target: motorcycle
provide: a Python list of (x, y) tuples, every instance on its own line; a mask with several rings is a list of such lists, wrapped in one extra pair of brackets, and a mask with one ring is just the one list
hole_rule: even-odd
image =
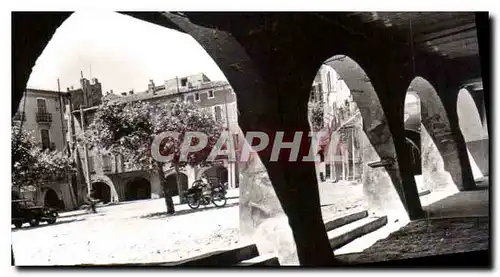
[(227, 192), (224, 186), (208, 181), (199, 180), (194, 183), (192, 187), (185, 192), (185, 196), (188, 206), (192, 209), (197, 209), (201, 205), (208, 206), (211, 202), (217, 207), (223, 207), (227, 204), (227, 200), (225, 196)]

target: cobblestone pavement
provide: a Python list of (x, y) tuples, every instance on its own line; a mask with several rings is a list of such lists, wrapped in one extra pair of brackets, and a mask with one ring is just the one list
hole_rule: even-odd
[[(13, 229), (12, 238), (16, 265), (58, 265), (95, 264), (175, 261), (226, 248), (231, 248), (250, 243), (241, 239), (239, 233), (239, 218), (238, 199), (228, 199), (228, 205), (223, 208), (214, 208), (212, 204), (195, 212), (185, 205), (176, 205), (176, 215), (167, 217), (163, 199), (135, 201), (99, 208), (99, 214), (86, 214), (79, 211), (63, 213), (55, 225), (42, 224), (38, 227), (32, 228)], [(326, 219), (361, 210), (362, 196), (362, 186), (344, 182), (337, 183), (323, 183), (319, 185), (323, 216)], [(230, 197), (238, 194), (238, 190), (230, 192)]]

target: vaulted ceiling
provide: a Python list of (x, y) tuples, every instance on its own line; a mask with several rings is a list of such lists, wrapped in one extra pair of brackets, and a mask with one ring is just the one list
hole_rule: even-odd
[(357, 12), (355, 13), (350, 13), (350, 16), (358, 17), (364, 22), (371, 24), (377, 24), (396, 31), (407, 33), (407, 37), (413, 41), (415, 47), (427, 51), (437, 53), (442, 56), (449, 59), (477, 56), (479, 55), (478, 47), (478, 43), (476, 31), (475, 14), (471, 12)]

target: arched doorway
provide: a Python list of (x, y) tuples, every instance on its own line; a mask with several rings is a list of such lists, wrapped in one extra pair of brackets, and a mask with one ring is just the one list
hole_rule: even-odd
[(128, 201), (146, 199), (150, 199), (151, 197), (151, 187), (150, 183), (147, 179), (140, 177), (134, 179), (127, 183), (126, 187), (125, 196), (125, 200)]
[(100, 200), (104, 203), (109, 203), (111, 200), (111, 190), (109, 186), (106, 183), (102, 182), (94, 182), (96, 183), (92, 183), (92, 187), (93, 191), (92, 197), (95, 199), (99, 199)]
[[(168, 175), (166, 178), (166, 188), (170, 190), (173, 196), (175, 196), (179, 195), (179, 190), (177, 184), (177, 175), (175, 173)], [(185, 192), (188, 188), (188, 178), (186, 174), (182, 173), (180, 173), (181, 185), (181, 189)]]
[[(95, 183), (99, 183), (103, 184), (107, 186), (107, 188), (103, 187), (104, 188), (101, 188), (102, 193), (101, 194), (106, 200), (108, 197), (105, 197), (109, 191), (109, 198), (108, 202), (112, 202), (114, 203), (119, 202), (119, 199), (118, 194), (112, 181), (108, 176), (104, 175), (93, 175), (91, 179), (91, 183), (93, 184)], [(85, 187), (82, 195), (86, 195), (87, 191), (86, 187)]]
[[(340, 160), (340, 165), (345, 164), (341, 170), (341, 176), (348, 180), (352, 180), (354, 176), (359, 176), (362, 181), (364, 194), (368, 202), (369, 208), (398, 218), (400, 222), (405, 221), (408, 215), (407, 211), (412, 216), (421, 212), (421, 206), (419, 202), (414, 200), (411, 188), (403, 182), (403, 178), (399, 170), (390, 170), (385, 166), (380, 166), (378, 162), (388, 163), (394, 168), (400, 167), (392, 134), (386, 117), (377, 93), (364, 69), (356, 61), (345, 55), (335, 55), (325, 61), (322, 67), (326, 66), (332, 68), (334, 84), (331, 86), (334, 91), (327, 89), (326, 94), (335, 93), (319, 99), (327, 99), (328, 110), (325, 117), (332, 113), (330, 126), (331, 130), (328, 159)], [(339, 142), (343, 143), (339, 154)]]
[(460, 89), (457, 100), (457, 113), (459, 122), (459, 126), (465, 141), (471, 167), (474, 179), (477, 179), (489, 174), (489, 139), (486, 124), (482, 125), (481, 117), (473, 97), (467, 89)]
[(220, 165), (213, 165), (213, 166), (205, 170), (204, 173), (210, 178), (217, 179), (221, 185), (225, 183), (228, 182), (228, 171), (224, 166)]
[(63, 202), (59, 197), (55, 190), (51, 188), (47, 188), (45, 192), (44, 199), (44, 206), (54, 208), (60, 209), (64, 209), (64, 204)]
[[(464, 171), (461, 160), (463, 157), (459, 154), (458, 145), (452, 134), (451, 126), (448, 115), (440, 97), (430, 82), (421, 77), (415, 77), (410, 84), (407, 93), (405, 100), (405, 128), (417, 131), (420, 135), (420, 141), (422, 177), (420, 184), (416, 184), (422, 189), (434, 192), (440, 191), (444, 197), (457, 192), (459, 188), (466, 186), (468, 182), (464, 181)], [(412, 135), (407, 130), (406, 134)]]

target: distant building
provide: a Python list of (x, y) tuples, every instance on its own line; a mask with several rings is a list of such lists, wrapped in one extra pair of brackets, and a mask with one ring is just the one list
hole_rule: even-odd
[[(64, 119), (65, 110), (64, 101), (61, 93), (57, 91), (27, 88), (18, 108), (18, 111), (12, 120), (22, 122), (22, 128), (32, 133), (35, 141), (42, 149), (63, 151), (68, 151), (68, 145), (66, 139), (67, 125)], [(67, 209), (73, 209), (76, 205), (76, 201), (71, 184), (71, 178), (69, 177), (61, 180), (44, 181), (40, 184), (38, 190), (35, 188), (26, 188), (23, 192), (24, 197), (30, 199), (39, 205), (44, 205), (57, 207)]]
[[(237, 132), (238, 128), (237, 119), (236, 96), (228, 83), (221, 81), (212, 81), (203, 73), (167, 80), (162, 84), (157, 86), (151, 79), (146, 91), (140, 92), (129, 91), (118, 94), (108, 92), (104, 97), (111, 101), (123, 102), (140, 101), (146, 101), (157, 103), (181, 99), (197, 103), (201, 108), (207, 110), (216, 120), (225, 124), (230, 131)], [(92, 186), (98, 198), (113, 202), (160, 197), (161, 191), (160, 179), (155, 170), (143, 170), (127, 167), (123, 157), (89, 151), (89, 163)], [(182, 172), (181, 181), (183, 190), (187, 189), (205, 172), (210, 176), (217, 177), (231, 188), (237, 187), (239, 180), (237, 165), (225, 159), (217, 160), (215, 165), (209, 168), (198, 168), (186, 167)], [(166, 184), (174, 193), (174, 195), (178, 195), (175, 173), (173, 167), (165, 170)], [(86, 125), (90, 123), (97, 107), (91, 107), (84, 110)], [(74, 110), (74, 116), (76, 133), (81, 132), (79, 120), (80, 116), (79, 110)], [(84, 165), (83, 152), (82, 151), (81, 160)]]
[[(329, 151), (328, 147), (333, 137), (330, 136), (326, 139), (322, 139), (319, 143), (319, 162), (316, 163), (316, 169), (318, 181), (333, 180), (345, 180), (360, 181), (362, 176), (362, 157), (360, 139), (361, 132), (363, 132), (362, 125), (362, 117), (352, 96), (348, 87), (335, 70), (329, 66), (322, 66), (319, 70), (312, 85), (310, 101), (322, 103), (323, 107), (323, 131), (338, 137), (338, 141), (333, 151)], [(327, 157), (330, 152), (331, 156)]]

